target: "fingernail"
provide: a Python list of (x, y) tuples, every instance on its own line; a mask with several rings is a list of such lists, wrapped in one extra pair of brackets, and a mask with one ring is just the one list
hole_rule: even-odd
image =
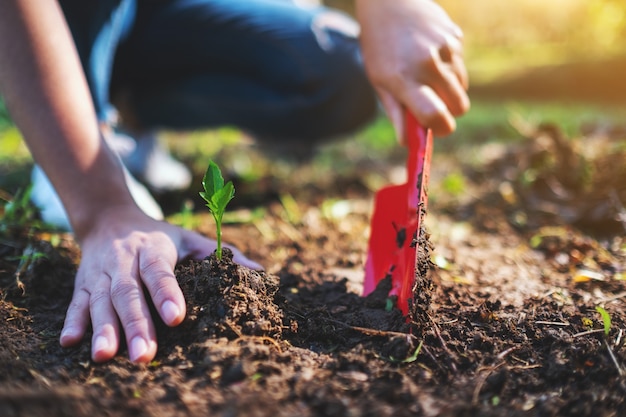
[(107, 351), (109, 347), (109, 343), (107, 338), (104, 336), (97, 336), (93, 344), (93, 350), (94, 354), (98, 354), (96, 353), (101, 352)]
[(71, 328), (66, 328), (62, 330), (60, 337), (60, 343), (63, 344), (68, 342), (72, 342), (73, 340), (77, 338), (77, 333), (78, 333), (75, 329)]
[(174, 302), (170, 300), (166, 300), (162, 306), (162, 314), (165, 321), (168, 324), (176, 322), (180, 314), (180, 310), (178, 306)]
[(138, 336), (133, 338), (130, 345), (130, 349), (129, 356), (132, 362), (136, 362), (144, 355), (145, 355), (148, 349), (148, 346), (145, 340), (142, 337)]

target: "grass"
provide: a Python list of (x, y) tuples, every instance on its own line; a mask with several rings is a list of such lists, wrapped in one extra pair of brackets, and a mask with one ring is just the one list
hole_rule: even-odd
[(621, 125), (626, 118), (626, 103), (622, 106), (609, 106), (600, 104), (548, 102), (511, 101), (505, 99), (499, 101), (475, 99), (469, 112), (458, 120), (458, 129), (450, 138), (462, 145), (469, 144), (483, 143), (487, 141), (508, 142), (517, 140), (521, 137), (512, 126), (511, 119), (517, 117), (532, 123), (553, 123), (561, 127), (568, 136), (578, 136), (586, 125), (592, 124)]
[(5, 118), (0, 118), (0, 145), (0, 164), (24, 163), (30, 160), (30, 154), (24, 142), (23, 142), (21, 134), (15, 126), (11, 125), (9, 119)]

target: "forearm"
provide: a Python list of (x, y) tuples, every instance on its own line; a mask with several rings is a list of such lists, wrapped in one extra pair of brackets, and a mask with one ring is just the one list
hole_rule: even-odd
[(24, 138), (36, 161), (46, 172), (55, 186), (65, 206), (76, 234), (80, 237), (88, 227), (94, 214), (112, 206), (134, 204), (126, 187), (121, 166), (115, 156), (101, 138), (89, 91), (66, 23), (57, 3), (52, 1), (8, 0), (0, 2), (0, 89), (13, 119), (22, 132)]

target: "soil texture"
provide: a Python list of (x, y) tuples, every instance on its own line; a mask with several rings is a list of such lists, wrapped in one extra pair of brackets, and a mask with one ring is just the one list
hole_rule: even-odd
[[(418, 289), (411, 314), (421, 320), (408, 320), (388, 301), (389, 282), (384, 280), (369, 297), (360, 296), (372, 197), (358, 172), (337, 182), (341, 187), (316, 186), (316, 178), (275, 183), (295, 198), (297, 209), (268, 197), (261, 217), (248, 216), (250, 209), (237, 208), (244, 220), (224, 225), (224, 238), (264, 265), (266, 271), (255, 271), (233, 264), (228, 250), (222, 259), (187, 260), (176, 267), (176, 274), (187, 300), (187, 319), (175, 329), (160, 325), (157, 359), (145, 366), (128, 362), (125, 346), (111, 362), (93, 364), (88, 342), (74, 348), (60, 348), (58, 341), (80, 254), (71, 236), (5, 230), (0, 245), (0, 416), (390, 416), (626, 416), (626, 313), (626, 237), (619, 204), (626, 200), (622, 149), (605, 151), (621, 162), (610, 175), (605, 159), (580, 152), (574, 140), (561, 141), (548, 128), (528, 131), (528, 140), (497, 155), (479, 168), (462, 165), (467, 182), (463, 198), (435, 197), (450, 156), (434, 154), (426, 228), (417, 239), (420, 272), (427, 276), (427, 288)], [(198, 231), (211, 235), (212, 226), (208, 215)], [(554, 146), (567, 146), (566, 150), (550, 151)], [(584, 165), (586, 175), (574, 175)]]

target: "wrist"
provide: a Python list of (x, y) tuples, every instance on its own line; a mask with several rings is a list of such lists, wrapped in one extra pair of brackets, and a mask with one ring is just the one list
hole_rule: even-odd
[(119, 219), (121, 214), (130, 214), (138, 210), (136, 204), (131, 200), (127, 202), (109, 201), (92, 201), (75, 209), (69, 216), (73, 231), (76, 241), (82, 244), (86, 237), (92, 234), (94, 230), (105, 228), (109, 225), (111, 220), (115, 221)]
[(79, 242), (95, 227), (105, 218), (110, 218), (112, 212), (132, 212), (138, 209), (129, 190), (127, 174), (116, 156), (109, 152), (102, 152), (87, 171), (77, 175), (77, 180), (69, 182), (64, 181), (59, 191), (66, 209), (70, 222), (76, 238)]

